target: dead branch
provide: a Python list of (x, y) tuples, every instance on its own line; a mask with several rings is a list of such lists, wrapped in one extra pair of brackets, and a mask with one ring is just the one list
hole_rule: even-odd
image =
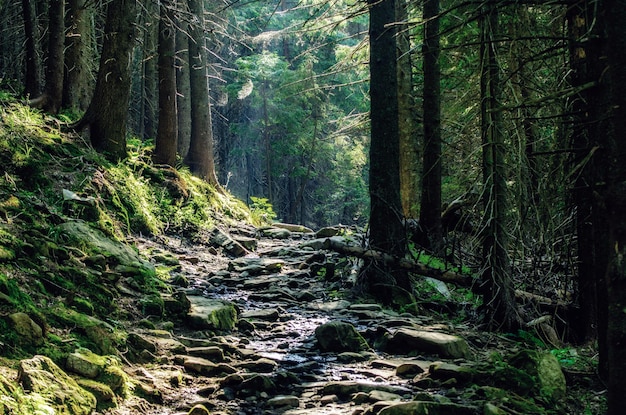
[(452, 271), (446, 271), (427, 266), (427, 265), (415, 262), (405, 258), (398, 257), (378, 251), (367, 249), (361, 247), (348, 245), (334, 239), (329, 238), (324, 241), (323, 249), (332, 250), (341, 254), (365, 259), (369, 259), (382, 262), (389, 265), (393, 265), (417, 274), (423, 276), (430, 277), (448, 283), (453, 283), (457, 285), (467, 287), (472, 284), (472, 278)]

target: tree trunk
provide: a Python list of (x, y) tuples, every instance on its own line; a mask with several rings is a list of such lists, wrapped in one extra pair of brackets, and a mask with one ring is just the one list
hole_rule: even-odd
[(91, 40), (93, 36), (93, 28), (91, 24), (92, 6), (84, 0), (68, 0), (67, 22), (68, 32), (66, 36), (65, 65), (65, 76), (63, 92), (63, 107), (76, 111), (84, 111), (88, 108), (91, 96), (92, 85), (91, 80), (93, 55), (91, 51)]
[[(370, 201), (370, 229), (369, 242), (372, 249), (403, 258), (406, 251), (406, 236), (403, 224), (402, 209), (400, 197), (398, 100), (397, 95), (397, 56), (395, 40), (396, 31), (394, 26), (396, 10), (395, 0), (369, 0), (370, 25), (369, 29), (370, 47), (370, 89), (371, 107), (370, 111), (371, 129), (369, 187)], [(362, 271), (358, 283), (360, 287), (381, 301), (387, 303), (394, 301), (399, 288), (411, 294), (412, 288), (410, 278), (405, 270), (372, 259)]]
[(159, 99), (159, 109), (158, 128), (153, 157), (154, 163), (168, 165), (174, 167), (176, 163), (177, 141), (177, 123), (176, 90), (175, 47), (175, 29), (173, 19), (173, 12), (169, 9), (173, 6), (171, 0), (162, 0), (160, 7), (159, 38), (158, 47)]
[(606, 281), (608, 290), (608, 352), (609, 372), (608, 395), (608, 415), (622, 414), (626, 405), (626, 356), (623, 351), (626, 344), (626, 321), (624, 314), (626, 307), (626, 143), (623, 136), (626, 129), (626, 66), (626, 57), (624, 53), (626, 46), (626, 0), (606, 0), (604, 7), (600, 6), (598, 19), (604, 20), (606, 12), (607, 48), (612, 115), (612, 128), (607, 140), (608, 172), (605, 203), (608, 211), (609, 234), (607, 248), (609, 255), (609, 264)]
[(441, 255), (443, 250), (443, 234), (441, 217), (442, 211), (441, 180), (442, 172), (441, 158), (442, 154), (441, 135), (440, 95), (439, 38), (439, 0), (425, 0), (424, 5), (424, 42), (423, 46), (424, 60), (424, 89), (423, 93), (424, 131), (424, 143), (421, 204), (420, 215), (420, 225), (427, 233), (429, 244), (426, 248), (430, 249), (437, 254)]
[(94, 95), (89, 107), (84, 116), (73, 128), (80, 130), (89, 125), (91, 143), (96, 150), (106, 155), (110, 160), (116, 161), (127, 157), (126, 138), (126, 130), (131, 79), (130, 74), (130, 58), (134, 43), (137, 0), (113, 0), (108, 6), (104, 42), (100, 59), (100, 65)]
[(143, 70), (142, 85), (141, 91), (142, 95), (141, 107), (142, 137), (144, 139), (152, 139), (156, 137), (158, 126), (158, 107), (156, 103), (158, 102), (159, 81), (158, 66), (158, 41), (159, 23), (156, 17), (159, 14), (157, 2), (149, 2), (144, 6), (148, 11), (141, 16), (144, 20)]
[(593, 81), (596, 86), (586, 89), (573, 98), (570, 104), (570, 111), (573, 115), (571, 138), (572, 147), (575, 151), (572, 162), (576, 179), (574, 183), (573, 197), (576, 208), (577, 241), (578, 259), (577, 298), (580, 309), (580, 315), (571, 324), (580, 341), (598, 340), (599, 356), (599, 372), (602, 379), (607, 379), (609, 363), (606, 359), (608, 353), (606, 349), (607, 312), (606, 301), (607, 290), (605, 277), (610, 246), (606, 237), (609, 232), (609, 226), (603, 204), (596, 194), (603, 191), (608, 154), (602, 141), (610, 133), (606, 115), (610, 112), (607, 85), (601, 81), (606, 70), (605, 50), (602, 45), (604, 28), (602, 19), (597, 18), (595, 1), (585, 1), (571, 6), (567, 14), (570, 40), (570, 82), (573, 88)]
[(25, 63), (26, 67), (25, 74), (25, 95), (28, 97), (38, 97), (41, 93), (41, 68), (42, 64), (40, 56), (38, 52), (38, 45), (39, 33), (35, 9), (32, 1), (28, 0), (22, 0), (22, 9), (24, 22), (25, 38)]
[(481, 129), (483, 148), (484, 205), (485, 209), (482, 228), (483, 257), (484, 261), (482, 270), (480, 291), (483, 295), (487, 321), (490, 327), (506, 330), (511, 330), (519, 325), (520, 319), (517, 313), (514, 292), (510, 275), (510, 264), (507, 250), (508, 244), (505, 227), (507, 194), (504, 158), (504, 138), (502, 128), (502, 114), (499, 108), (501, 91), (496, 50), (498, 27), (498, 12), (495, 4), (491, 2), (483, 8), (483, 15), (480, 20), (481, 46)]
[(419, 214), (420, 160), (420, 133), (417, 127), (417, 110), (413, 91), (412, 58), (408, 20), (408, 10), (409, 4), (407, 0), (397, 0), (397, 21), (404, 24), (397, 35), (397, 43), (398, 57), (397, 61), (398, 79), (398, 102), (400, 149), (400, 168), (401, 200), (403, 213), (405, 218), (417, 219)]
[(34, 107), (40, 108), (50, 113), (55, 114), (60, 110), (62, 102), (63, 88), (64, 64), (64, 45), (65, 25), (64, 20), (65, 4), (64, 0), (50, 0), (48, 8), (48, 52), (46, 69), (45, 74), (45, 89), (43, 95), (31, 100), (30, 105)]
[(189, 45), (188, 24), (182, 19), (178, 19), (178, 26), (180, 29), (176, 34), (176, 63), (177, 103), (178, 125), (178, 152), (182, 159), (186, 158), (189, 150), (191, 131), (191, 124), (190, 85), (189, 60)]
[(189, 43), (190, 68), (191, 106), (191, 141), (187, 161), (192, 172), (214, 186), (219, 187), (215, 171), (213, 148), (213, 140), (207, 68), (208, 63), (204, 30), (204, 8), (202, 0), (189, 0), (189, 8), (194, 19), (190, 25), (190, 32), (192, 39)]

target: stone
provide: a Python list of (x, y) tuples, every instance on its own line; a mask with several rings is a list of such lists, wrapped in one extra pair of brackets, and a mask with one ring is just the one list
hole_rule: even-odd
[(107, 362), (104, 357), (96, 354), (85, 348), (81, 348), (69, 354), (66, 360), (66, 368), (67, 370), (87, 378), (94, 379), (98, 377), (103, 372)]
[(400, 377), (407, 377), (411, 378), (419, 374), (424, 372), (424, 369), (419, 365), (415, 363), (402, 363), (396, 367), (396, 375)]
[(296, 408), (299, 406), (300, 402), (298, 397), (289, 395), (281, 395), (271, 398), (267, 401), (267, 405), (272, 408), (280, 408), (289, 407)]
[(274, 321), (278, 320), (279, 316), (279, 312), (277, 309), (269, 308), (271, 309), (251, 310), (246, 312), (240, 313), (240, 317), (245, 319), (252, 320)]
[(269, 258), (238, 258), (228, 263), (228, 270), (240, 273), (246, 272), (250, 275), (269, 274), (280, 271), (285, 264), (285, 261), (281, 259)]
[(191, 356), (179, 356), (176, 360), (182, 360), (183, 367), (187, 370), (204, 376), (213, 376), (225, 373), (233, 373), (237, 370), (227, 365), (217, 364), (203, 358)]
[(130, 246), (114, 240), (108, 237), (101, 231), (90, 226), (87, 222), (80, 220), (72, 220), (59, 225), (59, 230), (71, 237), (67, 240), (78, 242), (76, 247), (88, 252), (96, 250), (106, 258), (108, 264), (114, 264), (125, 269), (127, 273), (146, 273), (151, 275), (155, 275), (155, 267), (149, 262), (141, 258), (137, 252)]
[(217, 247), (221, 247), (229, 254), (233, 256), (239, 257), (247, 255), (249, 252), (244, 246), (232, 238), (227, 234), (223, 231), (217, 228), (213, 228), (209, 234), (209, 239), (210, 243)]
[(333, 381), (324, 385), (321, 392), (322, 395), (336, 395), (341, 398), (348, 397), (360, 392), (369, 393), (374, 390), (378, 390), (401, 395), (411, 393), (411, 390), (403, 386), (387, 385), (375, 382), (359, 381)]
[(451, 379), (455, 379), (459, 382), (464, 382), (471, 381), (474, 371), (470, 367), (457, 365), (445, 362), (433, 362), (429, 368), (429, 375), (434, 379), (444, 381)]
[(245, 362), (240, 362), (237, 366), (248, 370), (255, 373), (269, 373), (278, 367), (278, 364), (273, 360), (265, 358), (261, 358), (255, 361)]
[(93, 394), (79, 386), (77, 382), (68, 375), (49, 358), (44, 356), (37, 355), (32, 358), (20, 361), (18, 373), (18, 381), (30, 395), (39, 395), (39, 405), (44, 405), (53, 410), (32, 412), (35, 413), (53, 413), (59, 415), (89, 415), (96, 409), (97, 401)]
[(186, 350), (187, 354), (193, 356), (205, 358), (213, 362), (220, 362), (224, 361), (224, 355), (223, 351), (220, 347), (214, 346), (203, 346), (201, 347), (191, 347)]
[(78, 379), (77, 382), (79, 386), (93, 394), (97, 401), (98, 406), (101, 407), (117, 406), (117, 398), (114, 392), (111, 387), (105, 384), (89, 379)]
[(288, 231), (292, 232), (304, 233), (311, 234), (315, 232), (311, 229), (303, 225), (277, 222), (272, 224), (273, 227), (285, 229), (290, 230)]
[(354, 327), (352, 324), (339, 321), (332, 321), (318, 326), (315, 330), (315, 335), (320, 349), (325, 352), (357, 352), (371, 349), (368, 343)]
[(269, 227), (271, 228), (261, 229), (260, 231), (263, 236), (266, 237), (274, 239), (287, 239), (292, 236), (292, 232), (287, 229), (285, 229), (277, 227)]
[(19, 343), (25, 345), (41, 346), (44, 342), (43, 333), (43, 329), (25, 313), (19, 312), (10, 315), (9, 317), (12, 323), (16, 333), (20, 336)]
[(373, 390), (368, 394), (368, 398), (370, 402), (389, 401), (398, 401), (402, 399), (402, 396), (392, 393), (384, 391), (378, 390)]
[(469, 349), (465, 340), (461, 337), (437, 332), (426, 331), (401, 328), (392, 334), (386, 345), (387, 351), (394, 353), (408, 354), (417, 353), (424, 353), (433, 354), (448, 358), (464, 358), (469, 356)]
[(187, 321), (192, 328), (223, 330), (233, 330), (237, 321), (237, 313), (234, 304), (226, 301), (211, 299), (200, 296), (189, 296), (191, 307), (187, 317)]
[(477, 413), (477, 409), (476, 408), (450, 403), (446, 403), (419, 401), (414, 401), (412, 402), (401, 403), (397, 404), (393, 403), (377, 412), (378, 415), (473, 415)]
[(554, 355), (548, 352), (541, 352), (533, 350), (522, 350), (515, 355), (509, 360), (509, 364), (518, 369), (523, 371), (532, 378), (534, 387), (540, 395), (552, 399), (559, 399), (565, 396), (566, 390), (566, 381), (559, 362)]

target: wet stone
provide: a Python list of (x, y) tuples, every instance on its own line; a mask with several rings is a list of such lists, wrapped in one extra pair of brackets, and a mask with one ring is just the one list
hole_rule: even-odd
[(295, 396), (289, 396), (291, 395), (286, 396), (280, 395), (282, 396), (277, 396), (272, 398), (267, 401), (267, 405), (272, 408), (288, 407), (297, 408), (300, 403), (299, 398)]
[(253, 310), (241, 313), (240, 318), (251, 320), (255, 320), (274, 321), (278, 320), (279, 316), (279, 310), (272, 308), (269, 309)]

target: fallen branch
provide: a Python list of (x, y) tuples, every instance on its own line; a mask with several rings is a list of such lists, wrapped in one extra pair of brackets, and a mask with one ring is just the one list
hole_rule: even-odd
[(515, 293), (516, 298), (520, 300), (525, 300), (551, 309), (555, 309), (559, 308), (567, 310), (569, 309), (571, 305), (565, 301), (559, 300), (554, 300), (548, 297), (543, 296), (524, 291), (517, 289)]
[(356, 246), (351, 246), (343, 243), (331, 238), (327, 238), (323, 245), (323, 249), (331, 250), (345, 255), (382, 262), (386, 264), (393, 265), (411, 272), (424, 276), (433, 278), (448, 283), (453, 283), (465, 287), (470, 286), (472, 282), (472, 278), (452, 271), (446, 271), (427, 266), (427, 265), (381, 252)]

